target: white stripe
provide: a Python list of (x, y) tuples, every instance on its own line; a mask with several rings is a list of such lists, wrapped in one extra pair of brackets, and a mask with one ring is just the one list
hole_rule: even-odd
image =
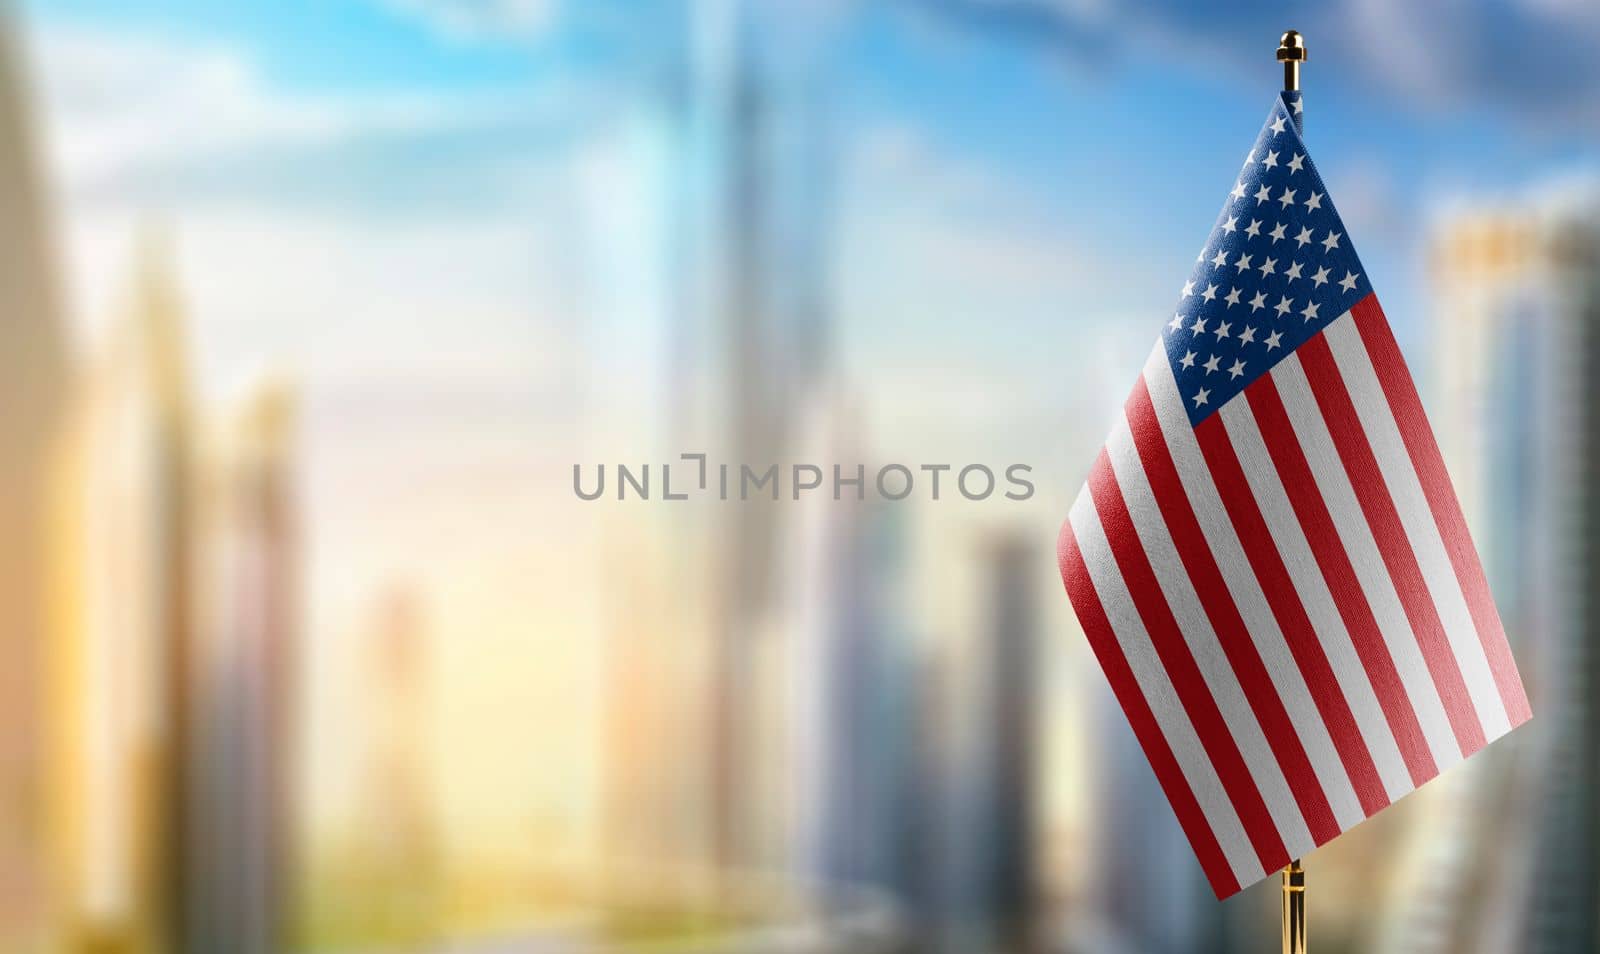
[(1391, 803), (1414, 788), (1403, 757), (1376, 694), (1299, 523), (1246, 400), (1242, 396), (1226, 403), (1219, 412), (1259, 509), (1354, 716)]
[(1487, 740), (1496, 739), (1510, 730), (1510, 724), (1487, 658), (1450, 558), (1402, 436), (1351, 314), (1347, 313), (1329, 326), (1324, 333), (1400, 518), (1445, 631)]
[(1087, 485), (1073, 506), (1069, 519), (1088, 573), (1129, 667), (1164, 736), (1239, 885), (1255, 884), (1266, 874), (1225, 791), (1162, 666), (1113, 557)]
[(1294, 430), (1354, 571), (1387, 645), (1439, 772), (1461, 760), (1462, 755), (1443, 703), (1392, 578), (1316, 401), (1297, 355), (1291, 355), (1270, 371)]
[(1178, 624), (1183, 638), (1273, 820), (1281, 840), (1293, 858), (1306, 853), (1316, 846), (1285, 776), (1259, 724), (1195, 590), (1160, 511), (1135, 448), (1126, 417), (1120, 415), (1107, 441), (1106, 450), (1132, 522), (1168, 605)]
[(1366, 816), (1328, 729), (1316, 707), (1307, 684), (1259, 584), (1221, 500), (1181, 402), (1164, 348), (1158, 344), (1143, 372), (1165, 443), (1207, 542), (1255, 646), (1274, 683), (1322, 787), (1341, 831), (1351, 828)]

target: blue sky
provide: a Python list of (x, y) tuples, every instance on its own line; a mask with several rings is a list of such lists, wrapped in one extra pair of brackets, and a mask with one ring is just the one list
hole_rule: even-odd
[[(24, 5), (75, 318), (93, 339), (115, 317), (135, 235), (153, 221), (174, 236), (200, 393), (210, 402), (262, 365), (288, 370), (303, 389), (315, 707), (339, 707), (368, 599), (392, 577), (423, 579), (440, 604), (441, 738), (495, 739), (482, 725), (536, 697), (581, 714), (581, 638), (590, 524), (565, 497), (567, 450), (613, 436), (551, 393), (591, 375), (586, 356), (632, 350), (648, 360), (659, 339), (636, 333), (668, 310), (652, 300), (673, 260), (650, 240), (670, 217), (660, 168), (672, 150), (670, 65), (684, 42), (676, 5), (585, 0), (26, 0)], [(1170, 309), (1279, 84), (1272, 50), (1290, 4), (1250, 2), (1218, 9), (1176, 2), (884, 0), (860, 6), (816, 0), (812, 37), (825, 36), (806, 93), (828, 103), (831, 291), (843, 366), (863, 385), (877, 451), (925, 460), (1032, 460), (1041, 486), (1032, 523), (1052, 533), (1102, 431), (1091, 409), (1119, 401)], [(1551, 175), (1594, 168), (1600, 12), (1581, 0), (1397, 4), (1356, 0), (1302, 7), (1313, 58), (1306, 75), (1307, 139), (1375, 286), (1414, 354), (1426, 357), (1423, 228), (1439, 202), (1514, 193)], [(494, 745), (450, 747), (450, 816), (492, 848), (519, 830), (528, 804), (559, 820), (583, 802), (563, 786), (586, 757), (587, 739), (566, 730), (539, 742), (557, 771), (510, 763)], [(314, 777), (336, 789), (355, 760), (337, 719), (319, 721)], [(797, 56), (798, 34), (757, 17), (770, 53)], [(622, 425), (650, 427), (648, 402), (619, 387)], [(1438, 23), (1436, 56), (1419, 65), (1409, 38), (1426, 22)], [(956, 551), (971, 539), (950, 533), (927, 548)], [(605, 382), (632, 384), (625, 366)]]
[[(1120, 246), (1154, 240), (1153, 252), (1172, 254), (1206, 226), (1216, 199), (1204, 185), (1226, 181), (1238, 143), (1248, 140), (1276, 84), (1271, 40), (1285, 19), (1281, 5), (1250, 3), (1196, 19), (1183, 4), (1143, 3), (1095, 14), (1100, 5), (982, 4), (964, 0), (899, 0), (865, 5), (837, 35), (835, 86), (854, 107), (849, 120), (866, 126), (887, 121), (914, 124), (942, 148), (973, 156), (1004, 175), (1032, 182), (1051, 207)], [(616, 84), (647, 96), (655, 76), (644, 63), (661, 54), (674, 4), (574, 4), (509, 0), (246, 0), (221, 4), (198, 0), (28, 0), (34, 19), (224, 46), (247, 58), (273, 88), (286, 94), (351, 95), (425, 91), (461, 94), (528, 93), (563, 84)], [(1370, 20), (1399, 32), (1410, 20), (1358, 14), (1371, 3), (1319, 6), (1307, 76), (1311, 142), (1334, 183), (1341, 165), (1363, 161), (1393, 177), (1402, 202), (1428, 189), (1493, 188), (1518, 184), (1550, 167), (1593, 158), (1593, 122), (1567, 126), (1533, 115), (1550, 96), (1548, 56), (1528, 60), (1517, 24), (1529, 30), (1541, 23), (1516, 9), (1560, 11), (1562, 4), (1452, 4), (1456, 19), (1509, 37), (1505, 51), (1464, 73), (1459, 97), (1406, 86), (1405, 76), (1378, 76), (1357, 53)], [(1567, 94), (1581, 101), (1587, 67), (1562, 67)], [(1595, 32), (1594, 15), (1572, 12), (1569, 43)], [(1104, 189), (1097, 180), (1114, 167), (1129, 187)], [(1438, 57), (1453, 63), (1473, 57), (1444, 51)], [(1458, 48), (1478, 49), (1470, 28)]]
[[(59, 143), (79, 143), (60, 176), (78, 221), (166, 217), (198, 236), (197, 216), (227, 210), (255, 223), (301, 216), (294, 229), (436, 239), (437, 256), (484, 243), (472, 282), (417, 269), (387, 293), (408, 301), (464, 299), (501, 318), (452, 330), (494, 361), (553, 348), (547, 340), (581, 334), (618, 279), (642, 288), (650, 251), (574, 241), (612, 221), (661, 224), (654, 212), (592, 214), (596, 196), (634, 191), (645, 203), (665, 201), (628, 142), (651, 117), (671, 112), (682, 51), (718, 4), (547, 0), (29, 0), (30, 24), (44, 47), (65, 46), (49, 73)], [(925, 391), (930, 374), (952, 395), (1006, 388), (1035, 413), (1047, 416), (1077, 399), (1056, 358), (1092, 343), (1110, 363), (1142, 350), (1161, 322), (1280, 81), (1271, 53), (1287, 17), (1281, 4), (1247, 2), (1197, 15), (1188, 3), (910, 0), (792, 5), (753, 0), (744, 7), (757, 58), (810, 61), (796, 72), (829, 107), (822, 161), (834, 186), (828, 241), (837, 338), (850, 373), (898, 393)], [(1600, 13), (1569, 0), (1405, 4), (1352, 0), (1293, 9), (1313, 53), (1306, 70), (1307, 140), (1403, 341), (1421, 353), (1429, 315), (1423, 263), (1428, 223), (1442, 203), (1488, 201), (1556, 175), (1596, 168), (1600, 66), (1556, 55), (1600, 43)], [(192, 263), (206, 319), (229, 330), (202, 337), (202, 369), (247, 367), (265, 353), (329, 380), (353, 361), (400, 380), (432, 360), (422, 322), (412, 352), (361, 349), (362, 322), (347, 318), (350, 349), (314, 345), (326, 299), (283, 306), (304, 316), (265, 323), (258, 289), (223, 236), (207, 236), (212, 264)], [(117, 268), (113, 252), (80, 279), (88, 307), (103, 310)], [(373, 241), (353, 238), (338, 247), (354, 269), (381, 258)], [(568, 323), (553, 330), (525, 316), (566, 311)], [(579, 187), (599, 167), (628, 182)], [(98, 67), (132, 49), (125, 77)], [(1425, 28), (1434, 49), (1422, 59), (1412, 38)], [(586, 305), (573, 282), (601, 290)], [(229, 237), (257, 229), (232, 222)]]
[(108, 28), (158, 31), (175, 37), (226, 42), (246, 50), (275, 81), (290, 90), (364, 90), (421, 86), (459, 88), (483, 87), (531, 81), (538, 76), (538, 64), (515, 44), (445, 42), (425, 19), (379, 3), (356, 0), (246, 0), (219, 4), (208, 0), (30, 0), (28, 7), (37, 18), (89, 23)]
[[(1141, 315), (1158, 324), (1279, 82), (1272, 54), (1284, 7), (1253, 1), (1197, 16), (1187, 4), (1146, 0), (1131, 4), (906, 0), (808, 5), (777, 19), (765, 1), (746, 4), (760, 56), (813, 57), (804, 76), (830, 103), (828, 161), (840, 186), (832, 241), (847, 341), (866, 374), (912, 330), (924, 332), (923, 356), (988, 354), (990, 374), (1091, 336), (1144, 340)], [(470, 227), (526, 221), (581, 223), (585, 214), (567, 200), (572, 155), (648, 112), (669, 108), (678, 55), (700, 24), (683, 13), (718, 5), (517, 0), (114, 0), (28, 0), (29, 23), (38, 36), (93, 40), (52, 83), (109, 49), (138, 48), (145, 74), (171, 67), (178, 78), (125, 103), (91, 83), (57, 113), (77, 115), (83, 172), (60, 175), (77, 203), (185, 218), (189, 209), (252, 206), (278, 217), (296, 209), (378, 227), (445, 219)], [(1479, 200), (1596, 163), (1595, 66), (1555, 56), (1600, 40), (1600, 14), (1567, 0), (1407, 5), (1350, 0), (1295, 12), (1313, 50), (1306, 74), (1309, 143), (1402, 335), (1414, 339), (1426, 314), (1420, 248), (1432, 209), (1459, 196)], [(916, 247), (938, 234), (979, 242), (1010, 271), (984, 273), (970, 253), (934, 297), (919, 288), (931, 262)], [(111, 115), (155, 139), (119, 162), (96, 141)], [(177, 93), (216, 72), (228, 77), (216, 99), (189, 100)], [(916, 169), (872, 163), (893, 142), (914, 144)], [(1426, 24), (1434, 51), (1421, 63), (1411, 38)], [(1009, 267), (1020, 251), (1039, 259), (1027, 275)], [(819, 45), (797, 54), (796, 20)], [(916, 327), (895, 315), (928, 314)]]

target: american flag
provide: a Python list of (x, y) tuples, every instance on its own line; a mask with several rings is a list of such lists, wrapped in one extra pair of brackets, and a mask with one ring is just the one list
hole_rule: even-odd
[(1412, 378), (1344, 227), (1301, 138), (1299, 94), (1286, 92), (1275, 102), (1176, 305), (1058, 538), (1061, 572), (1078, 618), (1216, 894), (1225, 898), (1354, 826), (1531, 717), (1530, 709), (1482, 569)]

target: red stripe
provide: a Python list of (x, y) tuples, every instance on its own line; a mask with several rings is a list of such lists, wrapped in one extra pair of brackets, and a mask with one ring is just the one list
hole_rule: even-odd
[(1471, 754), (1486, 745), (1483, 729), (1453, 651), (1393, 501), (1324, 335), (1316, 335), (1296, 350), (1314, 396), (1346, 470), (1442, 700), (1463, 755)]
[(1268, 604), (1306, 682), (1315, 705), (1335, 745), (1365, 815), (1370, 816), (1389, 804), (1389, 797), (1347, 701), (1277, 549), (1219, 416), (1213, 415), (1195, 431), (1217, 490)]
[(1106, 452), (1103, 448), (1089, 476), (1089, 488), (1116, 562), (1153, 645), (1184, 708), (1239, 817), (1266, 872), (1285, 864), (1288, 855), (1266, 806), (1221, 715), (1164, 596), (1133, 524)]
[(1476, 550), (1422, 403), (1394, 336), (1375, 296), (1370, 294), (1352, 308), (1354, 321), (1370, 358), (1415, 469), (1467, 603), (1512, 728), (1531, 718), (1531, 710)]
[(1078, 619), (1127, 718), (1185, 832), (1216, 895), (1223, 899), (1237, 892), (1240, 887), (1213, 832), (1155, 718), (1118, 643), (1083, 560), (1070, 521), (1063, 526), (1058, 540), (1058, 558), (1064, 584)]
[(1386, 717), (1414, 785), (1420, 785), (1437, 774), (1437, 767), (1372, 611), (1363, 592), (1290, 423), (1270, 373), (1257, 379), (1245, 392), (1265, 444), (1299, 522)]
[(1125, 408), (1132, 436), (1159, 509), (1209, 621), (1285, 776), (1316, 845), (1336, 836), (1340, 830), (1326, 795), (1224, 580), (1191, 505), (1162, 434), (1145, 381), (1141, 375), (1137, 380)]

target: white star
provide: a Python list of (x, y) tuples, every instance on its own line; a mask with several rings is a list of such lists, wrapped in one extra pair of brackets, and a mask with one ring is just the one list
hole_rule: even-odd
[(1286, 208), (1294, 204), (1295, 190), (1289, 189), (1285, 187), (1284, 191), (1279, 200), (1282, 207)]
[(1264, 167), (1269, 169), (1274, 168), (1278, 165), (1278, 157), (1279, 153), (1276, 151), (1270, 151), (1263, 161)]
[(1345, 292), (1349, 292), (1353, 290), (1358, 280), (1358, 276), (1351, 272), (1347, 271), (1347, 275), (1342, 279), (1338, 283)]
[(1246, 326), (1239, 337), (1241, 347), (1254, 342), (1256, 330), (1253, 326)]
[(1292, 281), (1301, 278), (1302, 263), (1295, 262), (1285, 271), (1286, 281)]
[(1308, 197), (1304, 203), (1308, 211), (1316, 210), (1320, 209), (1320, 203), (1324, 195), (1313, 191)]
[(1271, 126), (1271, 129), (1274, 134), (1280, 134), (1284, 131), (1285, 121), (1285, 117), (1281, 116), (1277, 116)]
[(1247, 152), (1245, 159), (1245, 167), (1247, 168), (1255, 161), (1253, 148)]
[(1281, 316), (1288, 313), (1292, 310), (1292, 301), (1285, 296), (1283, 296), (1275, 307), (1276, 312)]
[(1190, 330), (1198, 336), (1198, 335), (1206, 330), (1205, 319), (1200, 316), (1196, 316), (1194, 323), (1191, 327)]
[(1265, 306), (1265, 292), (1258, 291), (1249, 303), (1251, 307), (1252, 313)]
[(1182, 329), (1182, 318), (1181, 314), (1175, 314), (1174, 318), (1168, 325), (1168, 327), (1175, 331)]
[(1245, 233), (1251, 238), (1259, 237), (1262, 221), (1253, 219), (1250, 224), (1245, 230)]
[(1330, 233), (1321, 243), (1327, 251), (1331, 251), (1338, 246), (1340, 238), (1342, 237), (1340, 233), (1330, 231)]
[(1220, 357), (1214, 354), (1203, 364), (1204, 369), (1208, 374), (1217, 371)]
[(1264, 182), (1253, 196), (1258, 204), (1270, 198), (1270, 191), (1268, 186)]
[(1286, 223), (1280, 222), (1269, 233), (1274, 245), (1279, 240), (1285, 238)]
[(1297, 153), (1290, 161), (1288, 165), (1288, 169), (1291, 175), (1295, 172), (1301, 171), (1304, 160), (1304, 156)]
[(1241, 179), (1237, 182), (1235, 187), (1230, 192), (1230, 196), (1236, 199), (1241, 199), (1245, 197), (1245, 190)]
[(1187, 297), (1193, 293), (1193, 281), (1186, 281), (1180, 294), (1180, 299), (1186, 297)]
[(1223, 231), (1228, 234), (1230, 234), (1237, 230), (1237, 217), (1229, 217), (1222, 226)]
[(1314, 320), (1318, 317), (1317, 313), (1320, 306), (1315, 302), (1311, 300), (1301, 313), (1307, 321)]
[(1219, 267), (1226, 264), (1226, 253), (1220, 246), (1219, 249), (1215, 256), (1211, 259), (1211, 263), (1215, 266)]
[(1312, 241), (1312, 231), (1308, 228), (1303, 227), (1295, 239), (1299, 247), (1303, 247)]
[(1265, 343), (1266, 348), (1269, 352), (1280, 346), (1282, 332), (1274, 331), (1267, 339)]
[(1241, 272), (1251, 267), (1251, 255), (1241, 254), (1234, 267)]
[(1301, 100), (1297, 98), (1298, 99), (1293, 100), (1293, 110), (1296, 115), (1302, 114), (1303, 109), (1303, 105)]
[(1275, 274), (1276, 259), (1268, 257), (1263, 263), (1259, 269), (1264, 277), (1270, 275)]
[(1195, 363), (1196, 353), (1192, 351), (1187, 351), (1179, 363), (1185, 369), (1191, 369)]
[(1241, 290), (1235, 287), (1231, 289), (1229, 293), (1225, 297), (1226, 304), (1231, 307), (1239, 304)]
[(1204, 251), (1203, 247), (1197, 255), (1197, 263), (1203, 263), (1205, 260)]
[(1236, 359), (1232, 366), (1228, 370), (1230, 380), (1242, 376), (1244, 365), (1244, 361)]
[(1207, 403), (1210, 393), (1209, 389), (1201, 388), (1193, 397), (1194, 405), (1198, 407)]
[(1220, 339), (1230, 337), (1231, 324), (1226, 322), (1221, 322), (1215, 332), (1217, 338)]
[(1215, 284), (1208, 284), (1201, 297), (1208, 302), (1212, 301), (1216, 298), (1217, 287)]
[(1329, 271), (1326, 267), (1321, 267), (1311, 277), (1315, 287), (1319, 287), (1327, 282)]

